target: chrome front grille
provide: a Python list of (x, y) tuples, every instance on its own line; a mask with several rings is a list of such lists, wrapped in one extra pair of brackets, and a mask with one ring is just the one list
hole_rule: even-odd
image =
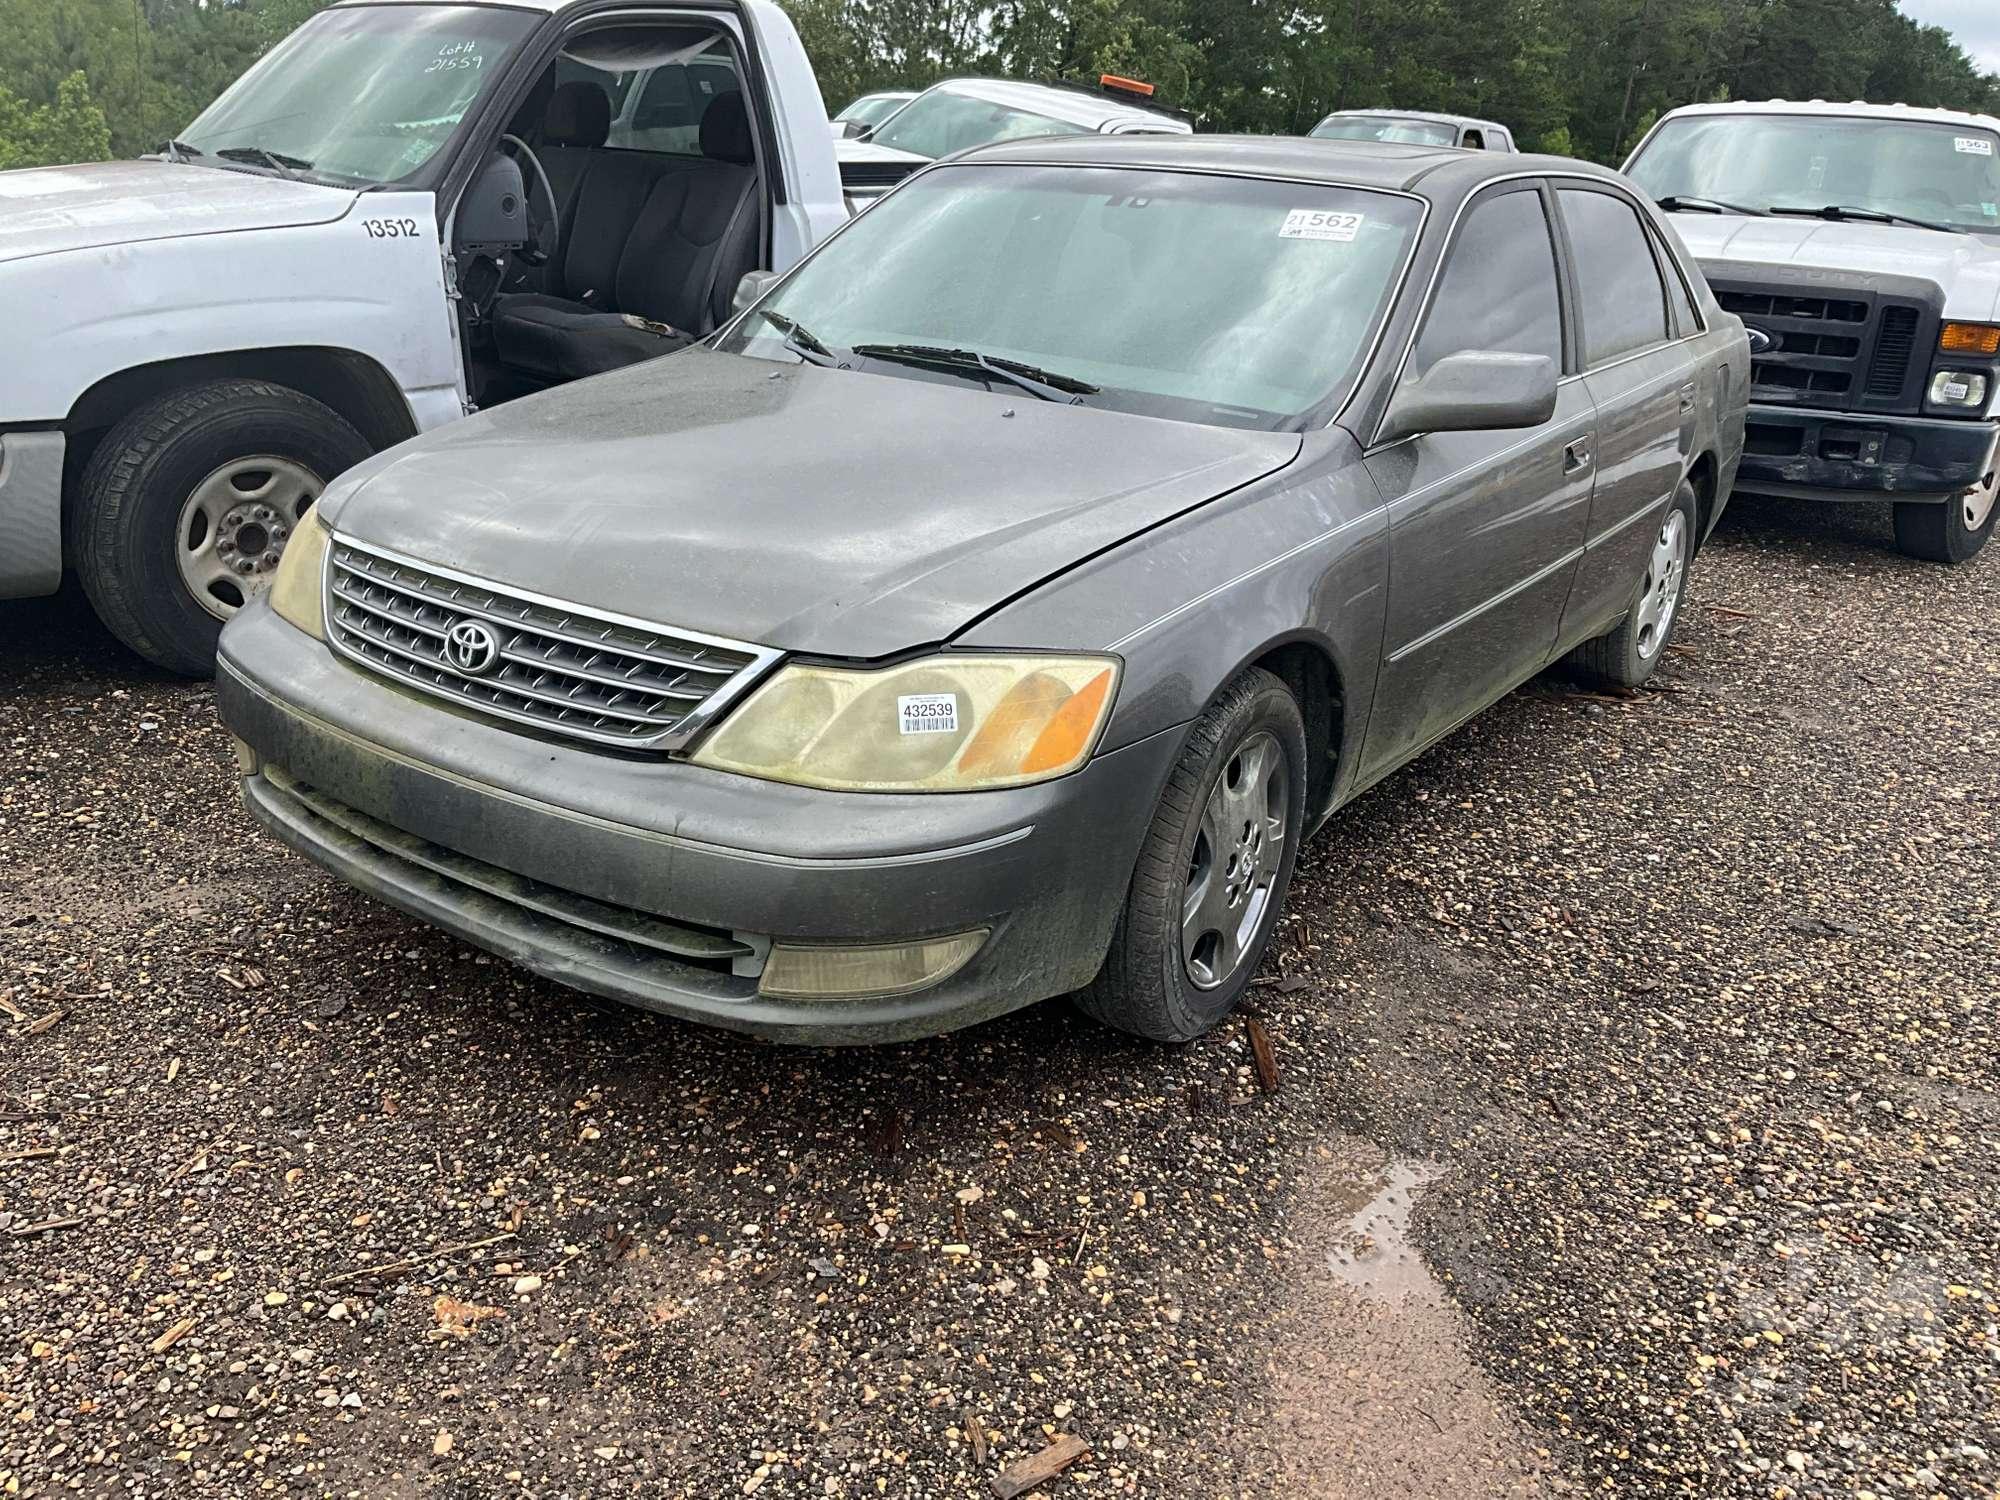
[[(328, 638), (336, 651), (378, 673), (490, 715), (597, 744), (670, 751), (679, 748), (760, 678), (781, 653), (756, 646), (642, 622), (514, 590), (336, 537), (331, 544), (325, 579)], [(456, 626), (483, 625), (495, 649), (478, 671), (456, 665), (448, 643)]]

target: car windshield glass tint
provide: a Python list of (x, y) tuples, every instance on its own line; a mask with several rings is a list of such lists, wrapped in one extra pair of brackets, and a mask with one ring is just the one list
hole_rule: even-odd
[(1448, 123), (1377, 117), (1336, 117), (1320, 123), (1311, 133), (1314, 138), (1382, 141), (1445, 146), (1453, 145), (1456, 138), (1456, 127)]
[(1352, 385), (1402, 272), (1422, 213), (1418, 201), (1386, 193), (1154, 170), (969, 164), (934, 170), (892, 194), (855, 221), (761, 307), (786, 319), (747, 318), (724, 347), (789, 361), (785, 325), (795, 325), (856, 367), (906, 378), (948, 378), (935, 371), (847, 354), (857, 346), (900, 345), (974, 351), (1098, 389), (1073, 397), (1085, 404), (1220, 425), (1285, 428), (1325, 415)]
[(497, 83), (503, 60), (536, 23), (532, 13), (482, 6), (384, 5), (325, 11), (305, 23), (232, 85), (178, 137), (210, 159), (231, 151), (256, 164), (253, 152), (308, 166), (291, 168), (314, 178), (369, 185), (399, 182), (422, 168), (450, 138), (476, 101)]
[(932, 91), (911, 102), (885, 123), (872, 138), (878, 144), (934, 159), (993, 142), (1052, 135), (1088, 133), (1085, 127), (946, 89)]
[(1969, 230), (2000, 233), (2000, 136), (1972, 125), (1817, 115), (1720, 114), (1691, 116), (1666, 122), (1630, 165), (1629, 175), (1654, 198), (1679, 197), (1742, 205), (1758, 210), (1839, 208), (1894, 215)]

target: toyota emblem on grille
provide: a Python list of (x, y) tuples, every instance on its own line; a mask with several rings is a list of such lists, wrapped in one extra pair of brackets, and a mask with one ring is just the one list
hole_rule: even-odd
[(482, 676), (491, 671), (500, 660), (500, 641), (492, 629), (477, 620), (463, 619), (451, 626), (444, 641), (444, 654), (447, 664), (458, 673), (470, 677)]

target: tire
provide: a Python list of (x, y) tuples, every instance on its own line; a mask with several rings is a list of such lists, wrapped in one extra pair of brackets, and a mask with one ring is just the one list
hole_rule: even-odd
[(1995, 529), (1996, 516), (2000, 516), (2000, 503), (1996, 503), (1996, 492), (2000, 492), (2000, 475), (1989, 475), (1982, 484), (1940, 503), (1897, 503), (1894, 507), (1894, 528), (1898, 550), (1915, 559), (1955, 565), (1969, 560), (1983, 549)]
[(1577, 646), (1564, 661), (1573, 674), (1587, 683), (1631, 689), (1646, 682), (1664, 659), (1684, 609), (1689, 570), (1697, 541), (1698, 509), (1693, 487), (1684, 479), (1662, 521), (1622, 620), (1611, 631)]
[(99, 617), (120, 640), (154, 664), (190, 677), (211, 676), (217, 635), (229, 614), (265, 587), (292, 529), (329, 481), (373, 452), (358, 432), (330, 408), (290, 388), (249, 380), (223, 380), (168, 393), (134, 410), (105, 435), (85, 469), (76, 499), (78, 575)]
[[(1192, 729), (1148, 829), (1104, 966), (1089, 988), (1076, 997), (1081, 1010), (1110, 1027), (1157, 1042), (1186, 1042), (1211, 1029), (1233, 1010), (1254, 975), (1288, 891), (1303, 833), (1307, 758), (1305, 728), (1299, 704), (1281, 680), (1259, 668), (1239, 675)], [(1207, 890), (1220, 892), (1218, 912), (1241, 915), (1226, 968), (1219, 948), (1230, 940), (1218, 931), (1205, 968), (1184, 951), (1183, 900), (1194, 887), (1205, 857)], [(1233, 827), (1237, 815), (1282, 807), (1280, 828), (1263, 817), (1252, 862), (1244, 867), (1254, 885), (1239, 902), (1231, 903), (1230, 847), (1217, 847), (1210, 799), (1219, 798)], [(1282, 766), (1282, 787), (1248, 764), (1253, 748), (1266, 766)], [(1234, 791), (1224, 779), (1234, 773), (1240, 776)]]

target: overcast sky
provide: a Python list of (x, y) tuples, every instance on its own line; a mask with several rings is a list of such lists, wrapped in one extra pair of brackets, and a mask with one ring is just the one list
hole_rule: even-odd
[(2000, 71), (2000, 0), (1901, 0), (1904, 13), (1923, 23), (1941, 25), (1953, 32), (1958, 43), (1986, 70)]

